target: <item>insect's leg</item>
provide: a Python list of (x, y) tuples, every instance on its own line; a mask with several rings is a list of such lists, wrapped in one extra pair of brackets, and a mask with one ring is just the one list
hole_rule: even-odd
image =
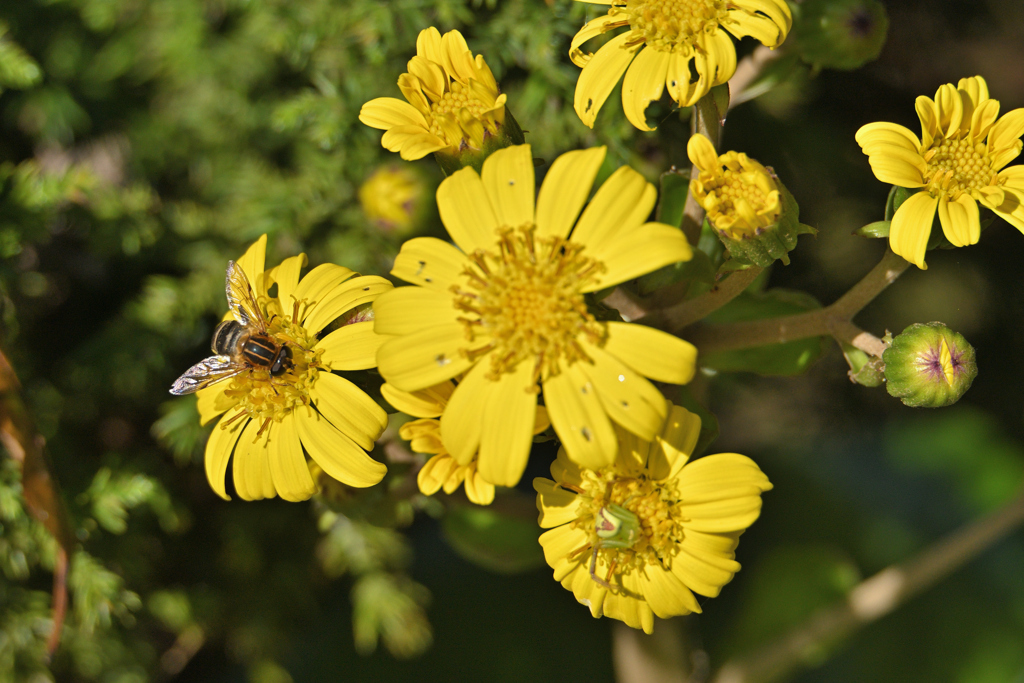
[(599, 585), (611, 591), (613, 588), (609, 582), (600, 578), (596, 574), (596, 564), (598, 553), (600, 547), (600, 543), (595, 543), (593, 549), (589, 572), (592, 579)]

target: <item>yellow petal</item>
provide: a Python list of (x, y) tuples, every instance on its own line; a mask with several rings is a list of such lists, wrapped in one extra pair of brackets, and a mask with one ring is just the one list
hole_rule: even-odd
[(416, 392), (407, 392), (399, 390), (391, 385), (386, 383), (381, 386), (381, 393), (388, 403), (399, 411), (415, 417), (424, 418), (435, 418), (441, 416), (456, 386), (450, 381)]
[(986, 100), (977, 107), (974, 111), (971, 119), (970, 134), (971, 138), (975, 140), (982, 140), (988, 135), (999, 114), (1000, 105), (998, 101), (994, 100)]
[(546, 531), (540, 535), (539, 540), (548, 564), (557, 570), (557, 565), (562, 565), (568, 556), (572, 554), (580, 548), (589, 544), (587, 532), (577, 528), (572, 528), (569, 524)]
[(921, 143), (919, 139), (913, 132), (901, 125), (885, 122), (876, 122), (862, 126), (855, 135), (855, 139), (862, 148), (877, 143), (882, 142), (903, 147), (908, 150), (919, 153), (921, 149)]
[(200, 417), (200, 424), (204, 426), (239, 402), (240, 398), (236, 397), (228, 397), (225, 392), (228, 382), (225, 381), (196, 392), (197, 399), (197, 407)]
[(980, 222), (979, 211), (976, 201), (969, 195), (964, 193), (955, 201), (950, 201), (944, 196), (939, 199), (938, 209), (940, 224), (947, 239), (955, 246), (960, 247), (977, 243), (980, 237)]
[(388, 340), (379, 350), (377, 358), (379, 371), (386, 381), (405, 391), (417, 391), (450, 379), (470, 368), (474, 363), (459, 350), (466, 347), (465, 330), (461, 323), (448, 323), (421, 330), (417, 332)]
[(347, 379), (331, 373), (320, 373), (310, 392), (310, 398), (315, 408), (338, 429), (366, 450), (372, 450), (374, 442), (384, 430), (388, 421), (386, 412), (368, 395)]
[(613, 235), (597, 244), (588, 244), (587, 255), (604, 264), (605, 268), (583, 291), (592, 292), (629, 280), (667, 265), (692, 259), (692, 250), (681, 231), (673, 226), (651, 222), (630, 230)]
[(420, 491), (425, 495), (434, 495), (440, 490), (450, 474), (453, 468), (458, 466), (450, 456), (444, 455), (435, 455), (421, 468), (417, 475), (417, 484)]
[(583, 212), (571, 237), (572, 241), (589, 247), (586, 256), (593, 256), (593, 246), (616, 235), (637, 227), (646, 220), (656, 201), (656, 190), (639, 173), (627, 166), (622, 166), (613, 173), (601, 186)]
[(493, 502), (495, 495), (495, 489), (494, 485), (487, 482), (477, 473), (467, 476), (465, 483), (465, 490), (467, 498), (476, 505), (489, 505)]
[(963, 101), (957, 89), (951, 84), (944, 84), (938, 88), (935, 97), (936, 108), (939, 116), (939, 129), (949, 137), (959, 131), (963, 118)]
[(605, 411), (613, 421), (628, 431), (646, 441), (653, 440), (661, 428), (667, 413), (667, 403), (663, 395), (648, 381), (633, 371), (612, 355), (595, 346), (584, 344), (584, 350), (594, 363), (578, 363), (593, 385)]
[(392, 275), (412, 284), (419, 285), (433, 290), (450, 294), (450, 287), (462, 281), (461, 273), (471, 265), (465, 255), (451, 244), (433, 237), (421, 237), (405, 241), (391, 271)]
[[(922, 171), (917, 164), (896, 157), (892, 154), (884, 153), (876, 153), (869, 156), (869, 163), (873, 173), (880, 181), (906, 188), (916, 188), (924, 186)], [(898, 149), (892, 146), (893, 151)]]
[(687, 146), (687, 153), (691, 163), (704, 172), (712, 172), (719, 168), (718, 154), (714, 146), (708, 138), (701, 134), (695, 134), (690, 137)]
[(553, 478), (557, 482), (578, 487), (582, 484), (582, 472), (579, 466), (569, 459), (563, 448), (559, 450), (558, 457), (551, 463), (550, 470)]
[(371, 302), (383, 293), (393, 289), (391, 282), (379, 276), (361, 276), (348, 281), (323, 295), (321, 299), (310, 306), (302, 325), (309, 331), (317, 333), (324, 329), (327, 325), (355, 307)]
[[(753, 37), (766, 46), (773, 48), (781, 44), (784, 40), (787, 34), (785, 22), (781, 25), (768, 16), (738, 9), (729, 12), (729, 21), (723, 25), (728, 31), (738, 38), (749, 36)], [(777, 4), (767, 2), (758, 3), (754, 0), (742, 0), (735, 5), (739, 8), (746, 6), (756, 6), (762, 11), (762, 7), (773, 10), (773, 14), (779, 15)], [(731, 74), (724, 77), (726, 81)]]
[(439, 136), (419, 128), (411, 126), (394, 127), (386, 132), (382, 138), (382, 146), (392, 152), (398, 151), (402, 159), (408, 161), (414, 161), (434, 152), (452, 147), (450, 142)]
[(562, 368), (560, 374), (545, 379), (543, 386), (546, 407), (553, 426), (570, 459), (587, 468), (596, 470), (609, 465), (614, 461), (617, 451), (617, 440), (609, 419), (597, 395), (595, 388), (578, 363)]
[(672, 405), (671, 410), (658, 438), (652, 445), (647, 463), (651, 478), (657, 480), (674, 479), (686, 464), (700, 436), (701, 419), (697, 415), (679, 406)]
[(237, 443), (235, 453), (232, 461), (233, 479), (236, 491), (241, 499), (249, 501), (275, 497), (276, 493), (270, 469), (266, 435), (257, 436), (262, 424), (257, 420), (250, 420), (243, 431)]
[(416, 46), (418, 55), (437, 63), (442, 62), (442, 37), (439, 31), (436, 27), (431, 26), (425, 29), (421, 30), (417, 37)]
[[(709, 75), (707, 82), (712, 87), (727, 82), (735, 73), (737, 61), (736, 53), (733, 41), (728, 38), (724, 31), (720, 31), (710, 40), (706, 41), (704, 54), (698, 53), (697, 57), (703, 57), (706, 61), (706, 68)], [(691, 99), (687, 106), (695, 103), (691, 94)]]
[(294, 412), (298, 429), (298, 433), (303, 446), (310, 456), (323, 470), (329, 476), (347, 485), (360, 488), (374, 485), (383, 478), (387, 470), (385, 465), (372, 459), (366, 452), (322, 417), (300, 409)]
[(306, 254), (299, 255), (286, 259), (270, 271), (268, 280), (277, 283), (277, 293), (276, 298), (280, 301), (283, 313), (289, 316), (292, 312), (293, 302), (295, 301), (294, 294), (298, 284), (301, 270), (307, 263)]
[(310, 306), (314, 304), (340, 284), (357, 274), (349, 269), (332, 264), (322, 264), (309, 272), (299, 283), (294, 292), (294, 297), (300, 301), (305, 301), (307, 312)]
[(217, 495), (226, 500), (231, 500), (226, 491), (225, 478), (228, 464), (240, 436), (248, 421), (247, 417), (236, 420), (226, 427), (222, 426), (234, 416), (224, 416), (213, 430), (206, 445), (204, 459), (206, 473), (210, 486)]
[(598, 50), (584, 67), (577, 82), (574, 99), (574, 109), (584, 124), (592, 129), (598, 112), (632, 60), (636, 52), (643, 47), (643, 43), (627, 46), (632, 34), (627, 32), (612, 39)]
[(462, 465), (466, 465), (475, 458), (481, 441), (484, 410), (493, 384), (486, 376), (489, 370), (490, 357), (485, 357), (478, 362), (456, 387), (441, 417), (441, 426), (442, 440), (447, 451)]
[(238, 266), (242, 269), (255, 291), (260, 277), (264, 271), (267, 236), (268, 235), (264, 234), (248, 248), (246, 252), (236, 262)]
[(530, 145), (526, 144), (509, 147), (499, 150), (490, 155), (483, 163), (482, 182), (498, 223), (503, 226), (514, 227), (534, 223), (534, 199), (535, 193), (533, 163)]
[(595, 178), (606, 155), (606, 147), (602, 146), (585, 150), (572, 151), (561, 155), (553, 162), (543, 181), (537, 201), (536, 215), (537, 235), (541, 237), (557, 236), (564, 239), (569, 235), (574, 223), (589, 195)]
[(484, 184), (474, 169), (467, 167), (454, 173), (443, 181), (437, 190), (437, 201), (440, 217), (453, 241), (466, 253), (472, 253), (478, 249), (492, 249), (496, 243), (496, 229), (501, 226), (488, 199)]
[(618, 358), (635, 371), (653, 380), (673, 384), (686, 384), (693, 378), (696, 365), (697, 349), (691, 344), (668, 333), (638, 324), (614, 321), (606, 323), (608, 334), (604, 350)]
[[(593, 38), (617, 27), (628, 26), (628, 21), (623, 18), (621, 14), (605, 14), (586, 23), (572, 39), (569, 54), (571, 61), (577, 66), (583, 68), (593, 56), (579, 49), (582, 44)], [(613, 0), (608, 0), (602, 4), (610, 4)]]
[(423, 129), (427, 128), (426, 120), (420, 111), (407, 102), (394, 98), (385, 97), (372, 100), (363, 105), (359, 114), (359, 120), (366, 125), (373, 128), (387, 130), (397, 126), (410, 125)]
[(526, 466), (531, 449), (537, 400), (532, 362), (519, 362), (513, 372), (504, 374), (489, 389), (484, 415), (478, 460), (478, 470), (483, 478), (492, 484), (511, 487), (517, 485)]
[(989, 136), (988, 147), (991, 153), (1008, 148), (1013, 148), (1018, 140), (1024, 133), (1024, 108), (1018, 108), (1003, 115), (993, 126)]
[(627, 70), (623, 81), (622, 92), (623, 109), (628, 120), (640, 130), (648, 131), (655, 130), (647, 126), (645, 112), (650, 102), (660, 100), (665, 87), (670, 58), (670, 53), (649, 49), (640, 51)]
[(708, 556), (696, 557), (682, 550), (672, 560), (671, 571), (683, 584), (693, 591), (708, 597), (717, 597), (724, 585), (731, 581), (736, 572), (740, 569), (740, 565), (733, 560), (726, 558), (715, 558), (708, 562)]
[(922, 269), (926, 269), (925, 256), (928, 241), (935, 215), (938, 199), (931, 196), (927, 191), (915, 193), (903, 203), (893, 217), (889, 233), (890, 246), (894, 253), (915, 264)]
[(772, 486), (767, 477), (752, 459), (742, 455), (733, 453), (721, 453), (703, 457), (689, 463), (682, 472), (677, 483), (681, 498), (688, 501), (700, 501), (721, 499), (727, 497), (722, 491), (728, 488), (743, 487), (754, 487), (760, 491), (771, 490)]
[(673, 574), (656, 565), (648, 568), (641, 579), (643, 594), (655, 615), (661, 618), (666, 618), (693, 613), (700, 613), (701, 609), (697, 599), (686, 585)]
[(442, 292), (422, 287), (401, 287), (384, 294), (374, 302), (375, 322), (376, 333), (387, 335), (401, 335), (411, 333), (440, 324), (455, 323), (462, 314), (453, 307), (453, 297), (451, 292)]
[(935, 138), (939, 137), (943, 134), (940, 128), (939, 117), (939, 113), (935, 102), (926, 96), (918, 96), (915, 101), (915, 108), (922, 126), (922, 134), (921, 139), (922, 145), (921, 149), (925, 149), (930, 147)]
[(310, 474), (308, 465), (302, 450), (294, 415), (288, 415), (282, 421), (271, 428), (267, 444), (270, 469), (274, 486), (282, 499), (295, 502), (306, 500), (316, 492), (317, 488)]
[(327, 364), (330, 369), (337, 371), (349, 371), (369, 369), (376, 366), (376, 354), (380, 347), (388, 338), (375, 332), (373, 319), (361, 322), (348, 324), (328, 334), (316, 344), (315, 349), (324, 351), (321, 361)]
[(783, 32), (780, 42), (784, 39), (792, 27), (792, 15), (789, 7), (785, 0), (735, 0), (735, 6), (748, 11), (760, 13), (771, 19)]
[(551, 528), (574, 521), (580, 516), (581, 504), (579, 495), (573, 492), (557, 486), (555, 482), (545, 478), (538, 477), (533, 480), (533, 486), (538, 495), (537, 504), (540, 511), (539, 524), (543, 529)]

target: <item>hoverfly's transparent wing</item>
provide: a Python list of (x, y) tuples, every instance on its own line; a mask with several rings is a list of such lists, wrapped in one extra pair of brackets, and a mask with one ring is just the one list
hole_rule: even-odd
[(231, 357), (223, 355), (215, 355), (207, 358), (194, 365), (175, 381), (169, 392), (175, 395), (181, 395), (190, 394), (223, 380), (230, 378), (245, 370), (247, 366), (243, 363), (235, 362)]
[(237, 321), (244, 327), (266, 333), (268, 324), (261, 310), (247, 277), (241, 267), (230, 260), (227, 268), (225, 289), (229, 308)]

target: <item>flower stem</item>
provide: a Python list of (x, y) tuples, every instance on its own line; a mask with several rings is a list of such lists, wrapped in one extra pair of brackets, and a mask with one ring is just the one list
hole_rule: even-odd
[[(705, 136), (717, 147), (719, 143), (722, 127), (722, 118), (712, 94), (708, 93), (697, 102), (691, 115), (691, 135), (701, 134)], [(699, 240), (705, 214), (704, 210), (688, 190), (683, 215), (681, 228), (691, 245), (696, 245)], [(691, 166), (690, 178), (697, 178), (700, 170), (695, 166)]]
[(763, 272), (763, 268), (755, 266), (741, 271), (735, 271), (709, 291), (694, 298), (654, 312), (644, 318), (643, 324), (675, 330), (680, 330), (702, 319), (714, 311), (722, 307), (741, 293)]
[(769, 683), (791, 674), (798, 667), (815, 664), (823, 647), (844, 637), (890, 613), (913, 597), (931, 587), (995, 544), (1024, 522), (1024, 493), (1002, 508), (987, 516), (967, 524), (905, 563), (892, 566), (863, 581), (851, 591), (847, 599), (815, 614), (805, 623), (783, 637), (750, 655), (725, 664), (714, 678), (712, 683)]
[[(880, 357), (886, 346), (880, 339), (862, 330), (851, 322), (852, 318), (903, 273), (911, 264), (888, 250), (879, 263), (844, 295), (830, 306), (805, 313), (775, 318), (725, 324), (703, 325), (687, 331), (686, 338), (704, 353), (754, 347), (787, 342), (817, 336), (831, 336), (839, 341), (848, 343), (874, 356)], [(683, 325), (669, 324), (665, 329), (676, 334), (681, 333)]]

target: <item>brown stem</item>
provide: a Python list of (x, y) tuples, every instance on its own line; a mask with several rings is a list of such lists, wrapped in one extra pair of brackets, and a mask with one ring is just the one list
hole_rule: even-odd
[(800, 667), (815, 664), (822, 647), (844, 637), (890, 613), (913, 597), (931, 587), (995, 544), (1024, 522), (1024, 494), (994, 513), (965, 525), (907, 562), (890, 567), (862, 582), (851, 591), (847, 599), (815, 614), (806, 623), (774, 642), (750, 655), (725, 664), (714, 678), (712, 683), (769, 683), (785, 676)]
[[(704, 353), (754, 347), (787, 342), (817, 336), (832, 336), (838, 340), (851, 344), (872, 355), (880, 357), (885, 348), (883, 341), (859, 328), (851, 322), (852, 318), (904, 272), (910, 264), (887, 249), (880, 262), (859, 282), (838, 300), (828, 307), (791, 316), (725, 324), (695, 326), (686, 332), (686, 338)], [(666, 328), (677, 335), (682, 331), (682, 326), (670, 325)]]
[[(691, 135), (701, 134), (707, 137), (717, 149), (720, 140), (722, 116), (718, 109), (712, 94), (708, 93), (698, 101), (694, 107), (691, 117)], [(700, 236), (705, 214), (704, 209), (697, 203), (692, 193), (688, 192), (684, 208), (681, 228), (691, 245), (697, 245)], [(690, 178), (697, 178), (700, 170), (695, 166), (691, 166)]]
[(711, 290), (694, 298), (655, 312), (644, 318), (643, 323), (658, 327), (666, 327), (673, 330), (680, 330), (702, 319), (714, 311), (722, 307), (741, 293), (763, 272), (763, 268), (757, 266), (734, 272), (722, 280)]

